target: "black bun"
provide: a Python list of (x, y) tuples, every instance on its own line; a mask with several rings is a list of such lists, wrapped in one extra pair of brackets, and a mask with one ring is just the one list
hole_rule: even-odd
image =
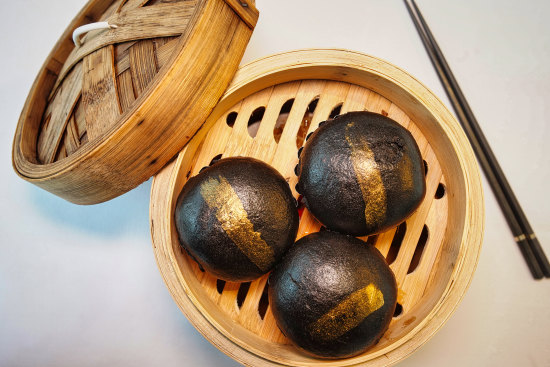
[(353, 237), (330, 231), (322, 231), (302, 238), (292, 247), (281, 263), (276, 266), (269, 279), (269, 300), (273, 314), (281, 331), (297, 346), (303, 350), (318, 357), (327, 358), (345, 358), (361, 353), (376, 344), (388, 327), (393, 315), (397, 300), (397, 288), (394, 275), (377, 249)]
[(323, 124), (308, 139), (301, 154), (297, 169), (299, 181), (296, 188), (305, 198), (308, 209), (319, 221), (329, 229), (356, 236), (363, 236), (384, 231), (400, 223), (413, 213), (423, 200), (426, 189), (423, 161), (417, 145), (411, 133), (393, 120), (382, 115), (365, 111), (347, 113)]
[(271, 270), (295, 240), (298, 228), (299, 218), (295, 201), (286, 181), (275, 169), (257, 159), (239, 157), (220, 160), (187, 181), (179, 197), (175, 211), (175, 222), (181, 245), (203, 268), (222, 279), (232, 281), (247, 281), (255, 279)]

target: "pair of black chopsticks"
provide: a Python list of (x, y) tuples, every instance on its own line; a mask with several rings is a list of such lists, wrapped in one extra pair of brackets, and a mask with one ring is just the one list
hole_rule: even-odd
[(442, 83), (464, 130), (472, 146), (480, 164), (503, 212), (510, 228), (522, 254), (534, 278), (539, 279), (550, 276), (550, 265), (545, 254), (507, 180), (482, 131), (443, 55), (414, 0), (404, 0), (410, 15)]

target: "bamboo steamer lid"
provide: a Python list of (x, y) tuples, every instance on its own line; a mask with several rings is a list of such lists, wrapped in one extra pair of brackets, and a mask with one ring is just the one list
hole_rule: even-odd
[(90, 0), (71, 23), (55, 46), (42, 67), (32, 87), (20, 117), (14, 139), (12, 155), (14, 169), (24, 179), (65, 199), (78, 204), (94, 204), (114, 198), (132, 189), (156, 173), (176, 155), (203, 124), (233, 77), (258, 19), (258, 13), (252, 0)]

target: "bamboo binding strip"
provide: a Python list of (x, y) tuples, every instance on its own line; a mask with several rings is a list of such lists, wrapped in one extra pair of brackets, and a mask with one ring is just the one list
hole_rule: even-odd
[[(471, 149), (451, 115), (431, 93), (404, 72), (380, 60), (352, 52), (329, 50), (304, 50), (273, 56), (251, 63), (238, 72), (237, 76), (206, 124), (209, 130), (204, 129), (189, 143), (176, 160), (154, 178), (151, 199), (151, 226), (157, 263), (171, 294), (182, 310), (200, 332), (220, 349), (240, 362), (252, 366), (315, 366), (390, 365), (405, 357), (428, 339), (448, 317), (462, 296), (471, 278), (480, 248), (483, 223), (483, 205), (479, 174)], [(249, 283), (224, 282), (201, 270), (180, 248), (173, 222), (173, 212), (176, 200), (186, 180), (216, 159), (233, 156), (251, 156), (272, 165), (286, 178), (293, 190), (297, 180), (293, 170), (298, 160), (297, 153), (308, 133), (314, 131), (319, 123), (338, 114), (357, 110), (367, 110), (387, 115), (409, 130), (416, 139), (425, 162), (427, 194), (419, 209), (404, 223), (386, 232), (363, 239), (379, 249), (396, 275), (399, 291), (397, 310), (389, 329), (378, 344), (365, 354), (350, 359), (334, 361), (319, 360), (306, 356), (292, 347), (277, 327), (267, 300), (267, 276)], [(323, 229), (305, 208), (301, 216), (298, 238)]]
[[(247, 1), (239, 2), (239, 7), (230, 0), (92, 0), (75, 19), (51, 54), (34, 84), (21, 116), (14, 141), (13, 156), (14, 167), (20, 176), (68, 200), (82, 204), (89, 204), (108, 200), (129, 190), (147, 179), (161, 168), (179, 151), (205, 120), (234, 74), (258, 16), (253, 4)], [(83, 35), (77, 47), (72, 42), (72, 31), (79, 25), (105, 21), (111, 28), (93, 30)]]

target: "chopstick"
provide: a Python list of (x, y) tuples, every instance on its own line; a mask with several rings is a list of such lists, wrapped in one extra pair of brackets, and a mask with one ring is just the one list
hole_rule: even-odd
[(550, 276), (550, 264), (539, 242), (506, 178), (479, 125), (436, 41), (414, 0), (404, 0), (410, 15), (450, 100), (461, 124), (471, 144), (508, 224), (533, 277), (537, 279)]

